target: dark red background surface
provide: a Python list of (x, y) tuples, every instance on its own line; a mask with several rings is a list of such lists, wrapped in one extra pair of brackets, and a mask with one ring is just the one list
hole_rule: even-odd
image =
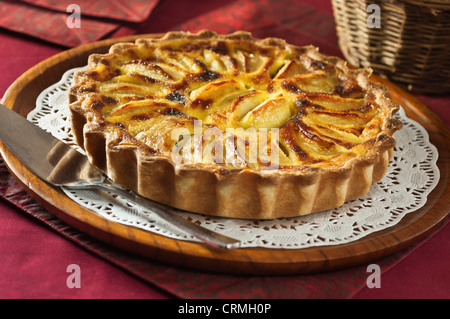
[[(46, 213), (42, 212), (44, 223), (28, 212), (41, 212), (41, 208), (18, 190), (4, 170), (0, 176), (8, 193), (0, 202), (0, 298), (186, 298), (210, 295), (214, 297), (250, 297), (285, 298), (290, 294), (295, 298), (450, 298), (450, 229), (446, 223), (430, 238), (418, 245), (380, 262), (382, 267), (381, 288), (368, 289), (363, 279), (369, 275), (362, 266), (351, 270), (315, 276), (303, 276), (272, 278), (239, 278), (228, 276), (212, 276), (152, 262), (148, 268), (143, 260), (124, 254), (118, 255), (75, 232), (56, 221), (48, 220)], [(161, 0), (143, 23), (125, 23), (115, 20), (107, 20), (119, 26), (110, 36), (117, 37), (121, 35), (136, 33), (154, 33), (180, 29), (196, 31), (205, 27), (225, 33), (236, 29), (245, 29), (253, 32), (256, 36), (278, 36), (297, 44), (315, 44), (326, 54), (341, 55), (337, 46), (330, 2), (325, 0), (277, 1), (210, 1)], [(68, 48), (60, 44), (55, 44), (10, 30), (0, 29), (0, 96), (25, 71), (39, 62)], [(449, 124), (449, 96), (431, 97), (417, 96)], [(78, 264), (81, 269), (81, 288), (69, 289), (65, 283), (69, 274), (66, 270), (69, 264)], [(87, 245), (96, 249), (86, 249)], [(217, 280), (216, 283), (206, 281)]]

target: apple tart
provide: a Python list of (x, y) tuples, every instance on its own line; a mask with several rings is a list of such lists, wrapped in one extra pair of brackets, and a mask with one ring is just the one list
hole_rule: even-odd
[(224, 217), (252, 219), (269, 219), (303, 215), (335, 208), (349, 200), (367, 194), (372, 184), (384, 178), (395, 144), (393, 133), (401, 127), (401, 123), (393, 117), (399, 106), (388, 97), (387, 89), (370, 81), (371, 70), (349, 68), (342, 59), (323, 55), (313, 46), (296, 47), (279, 38), (254, 39), (250, 33), (241, 31), (225, 35), (206, 30), (195, 34), (187, 32), (170, 32), (160, 37), (141, 38), (132, 43), (114, 44), (106, 54), (91, 54), (87, 70), (77, 72), (69, 96), (72, 130), (77, 144), (84, 149), (91, 162), (117, 183), (149, 199), (186, 211)]

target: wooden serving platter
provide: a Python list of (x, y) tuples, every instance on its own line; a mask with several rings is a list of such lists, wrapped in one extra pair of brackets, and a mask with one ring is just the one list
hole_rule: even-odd
[[(29, 194), (57, 217), (76, 228), (104, 242), (149, 258), (176, 265), (226, 273), (262, 275), (296, 274), (327, 271), (372, 262), (400, 250), (421, 240), (443, 221), (449, 210), (450, 188), (449, 181), (450, 159), (450, 129), (436, 114), (407, 92), (386, 80), (373, 75), (373, 81), (380, 82), (389, 87), (392, 98), (402, 104), (408, 116), (423, 125), (428, 131), (431, 142), (439, 149), (439, 158), (437, 163), (442, 177), (436, 188), (429, 194), (427, 204), (417, 211), (408, 214), (395, 226), (372, 234), (348, 244), (299, 249), (282, 249), (244, 248), (232, 250), (215, 249), (203, 244), (172, 239), (106, 220), (72, 201), (62, 191), (47, 184), (34, 175), (0, 142), (1, 154), (10, 171)], [(60, 80), (64, 72), (70, 69), (86, 65), (88, 56), (92, 53), (105, 53), (114, 42), (134, 41), (137, 37), (158, 36), (158, 34), (133, 36), (99, 41), (62, 52), (38, 64), (27, 71), (10, 86), (2, 100), (3, 104), (25, 117), (34, 108), (37, 96), (45, 89)]]

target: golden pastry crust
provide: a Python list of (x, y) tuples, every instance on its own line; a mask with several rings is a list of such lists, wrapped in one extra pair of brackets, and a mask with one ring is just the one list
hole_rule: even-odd
[(183, 210), (210, 215), (235, 218), (266, 219), (304, 215), (337, 207), (346, 201), (366, 194), (372, 184), (384, 177), (395, 143), (392, 134), (402, 126), (393, 116), (399, 106), (388, 97), (386, 88), (369, 82), (371, 70), (350, 68), (340, 59), (323, 55), (313, 46), (297, 47), (277, 38), (255, 39), (249, 33), (241, 31), (224, 36), (207, 30), (195, 34), (184, 32), (171, 32), (160, 38), (142, 38), (133, 43), (121, 43), (112, 46), (108, 54), (92, 54), (89, 59), (89, 70), (76, 73), (75, 82), (69, 93), (72, 127), (77, 142), (86, 152), (92, 163), (104, 171), (112, 180), (148, 198)]

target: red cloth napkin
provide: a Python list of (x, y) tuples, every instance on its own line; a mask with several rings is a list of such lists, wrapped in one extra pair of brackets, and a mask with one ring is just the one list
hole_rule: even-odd
[(266, 37), (270, 36), (283, 38), (290, 43), (298, 45), (307, 45), (311, 44), (321, 48), (322, 52), (329, 55), (342, 56), (339, 49), (336, 45), (337, 41), (334, 20), (329, 14), (317, 10), (313, 7), (294, 0), (262, 0), (258, 1), (250, 0), (241, 0), (232, 2), (227, 5), (186, 22), (179, 26), (179, 28), (186, 31), (197, 32), (203, 29), (209, 29), (221, 33), (229, 33), (239, 30), (251, 31), (254, 37)]
[[(146, 1), (142, 0), (114, 1), (92, 1), (82, 0), (76, 2), (80, 9), (80, 27), (69, 27), (67, 21), (73, 11), (66, 12), (67, 8), (73, 1), (65, 1), (43, 0), (10, 1), (0, 0), (0, 27), (16, 32), (22, 33), (33, 37), (66, 47), (74, 47), (101, 39), (121, 30), (120, 35), (134, 34), (136, 28), (131, 24), (123, 22), (140, 22), (147, 18), (159, 0)], [(109, 18), (107, 21), (98, 18)]]

